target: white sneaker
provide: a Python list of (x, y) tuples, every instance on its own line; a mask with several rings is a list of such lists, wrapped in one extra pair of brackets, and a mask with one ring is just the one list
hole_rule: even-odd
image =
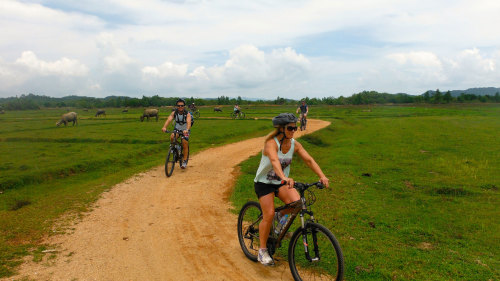
[(258, 254), (258, 261), (262, 263), (262, 264), (267, 266), (270, 265), (274, 265), (274, 261), (270, 256), (267, 250), (268, 249), (259, 249)]

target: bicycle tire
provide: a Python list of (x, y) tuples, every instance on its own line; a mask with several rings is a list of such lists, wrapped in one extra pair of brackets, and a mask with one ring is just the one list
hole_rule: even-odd
[(344, 268), (344, 261), (342, 251), (338, 242), (334, 235), (324, 226), (317, 223), (310, 222), (305, 225), (305, 231), (307, 238), (307, 243), (310, 255), (313, 257), (319, 256), (318, 261), (311, 261), (307, 259), (304, 247), (306, 243), (303, 239), (304, 230), (301, 227), (294, 232), (290, 241), (288, 252), (288, 257), (289, 265), (292, 275), (296, 281), (320, 280), (343, 280)]
[(300, 125), (300, 130), (302, 131), (306, 129), (306, 122), (307, 122), (305, 118), (301, 118)]
[(239, 114), (239, 119), (245, 119), (246, 116), (245, 113), (241, 112)]
[(259, 234), (259, 230), (258, 228), (259, 224), (262, 219), (262, 211), (259, 203), (252, 201), (248, 201), (242, 208), (239, 213), (237, 226), (239, 243), (246, 257), (255, 262), (257, 261), (258, 251), (260, 245)]
[(176, 150), (175, 152), (173, 148), (169, 148), (165, 163), (165, 173), (167, 177), (170, 177), (172, 175), (177, 159), (177, 155)]
[(235, 119), (236, 118), (236, 114), (233, 110), (233, 113), (232, 111), (230, 115), (232, 119)]
[(199, 111), (195, 111), (193, 115), (194, 115), (195, 118), (200, 118), (200, 114), (201, 115)]

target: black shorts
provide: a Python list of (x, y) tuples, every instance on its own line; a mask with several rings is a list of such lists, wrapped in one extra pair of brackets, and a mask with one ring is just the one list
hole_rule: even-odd
[(257, 197), (259, 198), (265, 195), (269, 194), (273, 192), (275, 193), (275, 196), (278, 196), (279, 188), (283, 185), (279, 184), (278, 185), (274, 184), (268, 184), (260, 182), (254, 182), (254, 187)]

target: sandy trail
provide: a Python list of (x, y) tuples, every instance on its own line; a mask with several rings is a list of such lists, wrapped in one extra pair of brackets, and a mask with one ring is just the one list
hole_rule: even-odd
[[(229, 211), (232, 207), (227, 198), (233, 186), (235, 166), (239, 163), (260, 152), (263, 146), (263, 137), (205, 150), (191, 157), (187, 170), (181, 170), (177, 165), (171, 178), (165, 178), (163, 165), (136, 176), (115, 186), (97, 201), (94, 209), (79, 222), (72, 233), (51, 237), (48, 243), (58, 246), (59, 252), (56, 258), (49, 264), (28, 262), (21, 266), (20, 273), (15, 279), (23, 277), (39, 280), (293, 280), (289, 272), (288, 265), (282, 262), (275, 267), (265, 267), (246, 259), (239, 245), (236, 231), (237, 217)], [(326, 127), (330, 122), (310, 119), (308, 123), (307, 133)], [(303, 134), (298, 130), (296, 137)]]

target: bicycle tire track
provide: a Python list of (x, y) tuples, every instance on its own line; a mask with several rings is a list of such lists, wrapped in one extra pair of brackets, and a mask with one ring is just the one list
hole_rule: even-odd
[[(58, 246), (59, 254), (50, 264), (27, 262), (20, 267), (20, 274), (14, 278), (26, 278), (40, 280), (293, 280), (287, 265), (282, 262), (275, 267), (264, 267), (247, 259), (239, 246), (236, 228), (237, 215), (231, 213), (232, 206), (227, 198), (234, 185), (236, 165), (261, 151), (265, 137), (260, 137), (205, 150), (191, 157), (187, 169), (183, 170), (176, 166), (170, 179), (165, 177), (163, 165), (147, 172), (139, 174), (115, 186), (97, 201), (93, 210), (74, 226), (75, 230), (70, 234), (51, 237), (46, 243)], [(309, 119), (307, 133), (329, 126), (330, 122)], [(298, 131), (297, 136), (305, 133)]]

